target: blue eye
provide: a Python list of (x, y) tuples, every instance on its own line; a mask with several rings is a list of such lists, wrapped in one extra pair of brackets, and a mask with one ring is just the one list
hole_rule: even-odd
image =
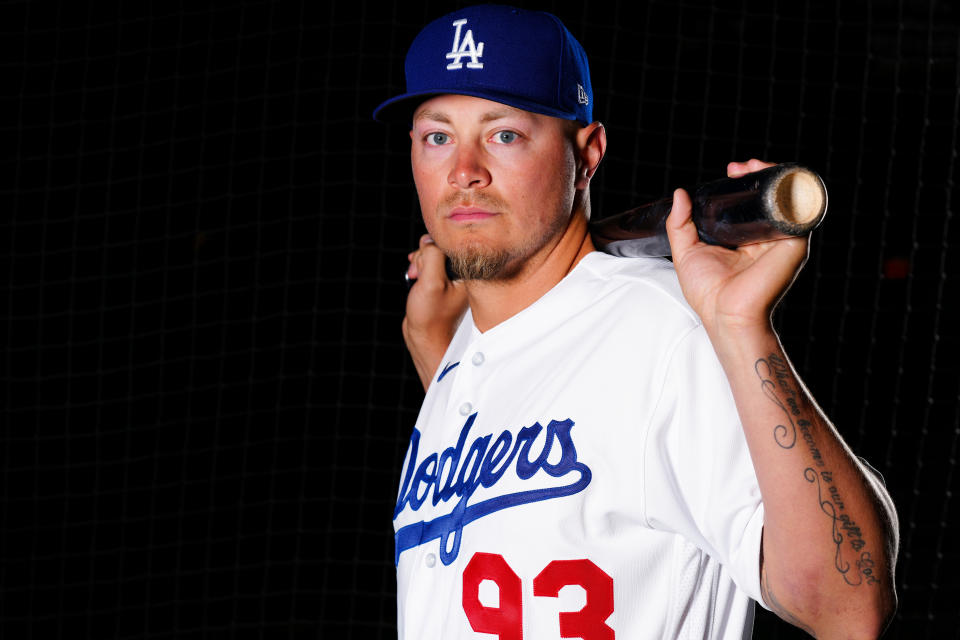
[(428, 145), (438, 146), (446, 144), (450, 139), (448, 135), (443, 133), (435, 132), (436, 133), (431, 133), (426, 136), (426, 140)]
[(513, 142), (518, 138), (518, 133), (511, 131), (499, 131), (494, 136), (494, 141), (503, 144), (509, 144)]

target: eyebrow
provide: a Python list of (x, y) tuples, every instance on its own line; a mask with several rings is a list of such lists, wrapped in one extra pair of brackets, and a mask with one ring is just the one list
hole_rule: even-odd
[(481, 122), (488, 122), (504, 118), (513, 114), (511, 112), (501, 111), (486, 112), (480, 119)]
[(414, 122), (421, 120), (431, 120), (446, 123), (450, 123), (450, 119), (445, 113), (426, 110), (415, 115)]

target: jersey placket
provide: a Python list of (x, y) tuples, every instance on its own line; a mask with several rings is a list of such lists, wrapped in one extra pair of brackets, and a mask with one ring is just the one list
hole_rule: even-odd
[(483, 365), (486, 361), (486, 356), (481, 348), (485, 341), (483, 335), (478, 334), (471, 339), (466, 349), (462, 352), (460, 363), (456, 370), (450, 373), (455, 374), (444, 412), (452, 419), (459, 419), (458, 431), (471, 414), (478, 412), (481, 399), (479, 395), (481, 391), (479, 387), (483, 380)]

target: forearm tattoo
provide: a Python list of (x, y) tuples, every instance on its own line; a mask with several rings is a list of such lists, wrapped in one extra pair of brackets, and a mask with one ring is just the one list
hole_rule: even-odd
[(784, 414), (785, 422), (774, 426), (773, 433), (774, 442), (783, 449), (793, 449), (799, 439), (810, 455), (811, 465), (804, 469), (803, 476), (807, 482), (816, 486), (820, 510), (830, 519), (832, 540), (836, 548), (834, 566), (848, 584), (854, 586), (879, 584), (876, 568), (862, 531), (856, 521), (847, 513), (842, 490), (835, 482), (833, 472), (824, 461), (816, 441), (814, 425), (805, 418), (800, 406), (801, 390), (794, 385), (792, 372), (784, 359), (776, 354), (771, 354), (766, 358), (758, 359), (755, 364), (755, 371), (760, 379), (763, 392)]

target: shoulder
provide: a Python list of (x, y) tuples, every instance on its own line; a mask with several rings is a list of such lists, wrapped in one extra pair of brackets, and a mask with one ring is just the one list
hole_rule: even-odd
[(611, 296), (622, 309), (645, 314), (656, 314), (658, 321), (675, 324), (687, 328), (700, 325), (700, 319), (687, 303), (682, 293), (672, 262), (664, 258), (640, 257), (633, 258), (613, 256), (599, 252), (593, 252), (584, 258), (578, 266), (583, 272), (586, 285), (596, 291), (599, 296)]

